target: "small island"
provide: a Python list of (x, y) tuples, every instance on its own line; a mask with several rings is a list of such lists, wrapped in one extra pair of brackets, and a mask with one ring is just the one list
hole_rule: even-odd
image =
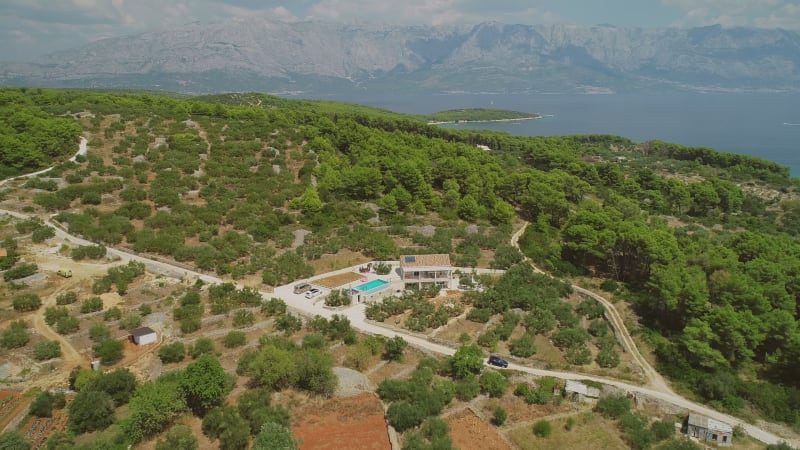
[(438, 112), (426, 116), (429, 124), (465, 123), (468, 122), (495, 122), (514, 121), (531, 120), (541, 118), (541, 115), (515, 111), (494, 109), (473, 108), (469, 109), (457, 109)]

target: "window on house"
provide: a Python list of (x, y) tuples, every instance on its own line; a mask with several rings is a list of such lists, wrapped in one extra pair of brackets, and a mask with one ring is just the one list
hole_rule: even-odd
[(718, 437), (717, 434), (712, 434), (712, 441), (717, 441)]

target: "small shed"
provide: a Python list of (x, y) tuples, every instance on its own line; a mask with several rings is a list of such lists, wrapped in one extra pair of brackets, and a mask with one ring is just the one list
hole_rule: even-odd
[(576, 401), (584, 401), (597, 400), (600, 394), (600, 390), (596, 388), (587, 386), (586, 384), (572, 380), (567, 380), (565, 386), (564, 390), (567, 398)]
[(6, 257), (8, 256), (7, 251), (5, 248), (0, 248), (0, 257)]
[(130, 333), (129, 339), (134, 343), (138, 345), (144, 345), (156, 342), (157, 338), (157, 334), (154, 330), (149, 327), (142, 327), (133, 329)]
[(686, 434), (690, 437), (695, 438), (702, 442), (714, 443), (725, 446), (732, 445), (733, 429), (731, 425), (727, 424), (697, 413), (689, 413), (686, 423)]

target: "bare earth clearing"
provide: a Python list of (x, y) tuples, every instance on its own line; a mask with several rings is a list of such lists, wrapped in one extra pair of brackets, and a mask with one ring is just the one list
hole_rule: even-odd
[(293, 421), (293, 433), (300, 442), (300, 450), (345, 449), (390, 450), (391, 446), (384, 416), (383, 404), (373, 393), (351, 397), (330, 399), (318, 405), (313, 403), (297, 413)]

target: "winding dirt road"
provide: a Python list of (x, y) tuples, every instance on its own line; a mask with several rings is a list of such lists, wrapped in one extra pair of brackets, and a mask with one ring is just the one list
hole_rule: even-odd
[[(646, 385), (658, 391), (668, 393), (675, 394), (666, 381), (641, 354), (626, 327), (624, 321), (612, 302), (598, 294), (576, 285), (571, 285), (572, 289), (582, 295), (591, 297), (602, 304), (605, 308), (605, 317), (609, 322), (618, 340), (623, 348), (636, 362), (641, 368), (647, 381)], [(523, 226), (511, 236), (511, 245), (519, 250), (519, 239), (530, 224), (526, 221)], [(536, 266), (531, 259), (525, 256), (525, 260), (532, 266), (535, 272), (550, 276)]]

